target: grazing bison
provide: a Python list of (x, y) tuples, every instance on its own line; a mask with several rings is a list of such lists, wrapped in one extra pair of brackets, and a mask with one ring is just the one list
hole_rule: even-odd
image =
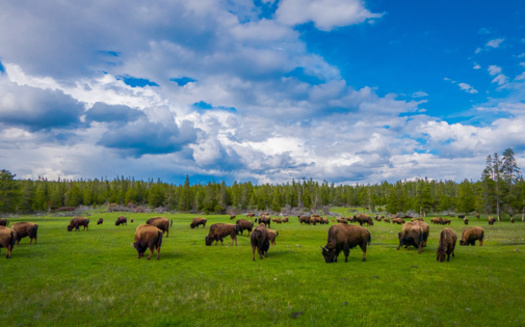
[(401, 218), (392, 218), (392, 223), (394, 224), (398, 224), (403, 225), (405, 222), (405, 220)]
[(104, 219), (103, 218), (99, 218), (98, 223), (97, 221), (97, 225), (99, 225), (103, 224)]
[(283, 223), (287, 223), (289, 220), (290, 219), (286, 216), (287, 217), (283, 217), (282, 220)]
[(202, 225), (204, 230), (207, 220), (206, 218), (198, 217), (194, 217), (190, 225), (191, 228), (193, 229), (200, 225)]
[(146, 221), (146, 224), (155, 226), (161, 230), (166, 233), (166, 237), (169, 237), (169, 230), (170, 222), (168, 218), (162, 217), (153, 217), (155, 218), (151, 218)]
[(450, 228), (444, 228), (440, 234), (439, 245), (437, 249), (437, 261), (444, 262), (446, 255), (448, 261), (449, 261), (451, 253), (454, 258), (454, 251), (457, 239), (456, 233)]
[(484, 229), (478, 226), (473, 226), (475, 227), (469, 227), (464, 230), (462, 234), (462, 238), (460, 241), (460, 245), (462, 246), (466, 246), (471, 245), (475, 246), (475, 241), (479, 239), (479, 245), (481, 246), (483, 245), (484, 233)]
[(449, 219), (442, 219), (442, 220), (441, 224), (444, 225), (448, 224), (450, 227), (451, 220)]
[(515, 222), (513, 221), (515, 221), (513, 217), (510, 217), (510, 222), (513, 223)]
[(336, 219), (338, 223), (347, 225), (348, 224), (348, 220), (344, 218), (339, 217), (337, 218)]
[(134, 219), (132, 217), (130, 220), (130, 223), (134, 223)]
[(161, 244), (162, 244), (163, 231), (155, 226), (146, 224), (142, 224), (137, 226), (136, 231), (134, 238), (134, 246), (138, 253), (138, 259), (144, 256), (145, 251), (149, 248), (150, 254), (147, 259), (150, 260), (156, 248), (157, 254), (157, 260), (159, 260)]
[(252, 260), (255, 261), (255, 250), (257, 250), (261, 260), (264, 254), (267, 258), (267, 254), (269, 247), (270, 242), (269, 240), (268, 231), (266, 228), (264, 223), (261, 223), (254, 229), (251, 235), (252, 255)]
[(493, 225), (496, 220), (494, 217), (488, 217), (488, 223), (489, 225)]
[(469, 220), (468, 219), (466, 216), (463, 220), (464, 220), (464, 224), (467, 225), (468, 225)]
[(230, 215), (230, 220), (232, 220), (236, 218), (236, 215)]
[(0, 218), (0, 226), (8, 226), (8, 222), (7, 219), (3, 218)]
[(254, 217), (256, 215), (253, 213), (249, 213), (245, 215), (250, 218), (250, 217)]
[(431, 219), (430, 218), (430, 222), (433, 224), (443, 224), (443, 219), (440, 217), (435, 217)]
[(242, 236), (244, 230), (248, 230), (248, 234), (249, 236), (252, 231), (254, 223), (248, 220), (244, 219), (240, 219), (236, 221), (236, 225), (239, 226), (239, 230)]
[(456, 216), (460, 219), (464, 219), (465, 218), (465, 214), (458, 214), (458, 216)]
[(425, 221), (416, 220), (415, 223), (419, 225), (421, 227), (423, 234), (423, 247), (426, 247), (427, 245), (427, 241), (429, 233), (429, 225), (424, 222)]
[(127, 217), (123, 216), (119, 216), (121, 217), (118, 217), (115, 223), (116, 226), (123, 225), (127, 225)]
[(390, 218), (386, 217), (382, 220), (385, 221), (383, 222), (390, 223)]
[(275, 239), (279, 234), (279, 232), (274, 230), (268, 229), (267, 228), (268, 236), (269, 240), (272, 245), (276, 245)]
[(480, 218), (480, 214), (478, 213), (476, 213), (476, 218), (480, 219), (478, 218)]
[(337, 224), (329, 228), (327, 244), (322, 248), (322, 254), (326, 263), (337, 262), (337, 258), (340, 252), (343, 251), (345, 258), (345, 262), (348, 262), (348, 257), (351, 249), (357, 246), (359, 246), (363, 252), (363, 257), (362, 261), (366, 261), (366, 248), (371, 242), (371, 237), (369, 231), (365, 228), (360, 226)]
[(12, 229), (16, 232), (17, 235), (16, 240), (16, 244), (19, 245), (22, 238), (29, 236), (30, 240), (30, 245), (34, 239), (36, 245), (37, 243), (37, 231), (39, 226), (37, 224), (29, 222), (17, 222), (12, 225)]
[(235, 245), (237, 245), (237, 238), (236, 236), (239, 231), (239, 227), (238, 225), (223, 223), (217, 223), (210, 226), (209, 234), (205, 239), (205, 245), (210, 246), (213, 241), (216, 241), (215, 245), (217, 245), (219, 240), (221, 241), (221, 245), (223, 245), (223, 238), (229, 236), (231, 237), (232, 241), (232, 247), (235, 240)]
[(279, 224), (283, 223), (282, 222), (281, 218), (272, 218), (272, 222), (274, 222)]
[(4, 226), (0, 226), (0, 248), (6, 248), (7, 254), (6, 252), (6, 257), (7, 259), (11, 258), (12, 252), (12, 250), (16, 242), (17, 234), (13, 229)]
[(77, 231), (79, 231), (79, 227), (82, 226), (84, 227), (83, 230), (88, 230), (88, 227), (90, 220), (86, 218), (82, 217), (76, 217), (71, 219), (70, 223), (67, 227), (68, 232), (73, 230), (74, 229)]
[(267, 215), (263, 214), (258, 220), (259, 224), (262, 223), (263, 223), (269, 228), (271, 223), (271, 219), (269, 215)]
[(365, 225), (369, 226), (373, 226), (374, 224), (372, 218), (371, 218), (367, 215), (358, 215), (355, 219), (360, 225), (361, 226)]
[(407, 249), (411, 246), (418, 248), (418, 252), (422, 254), (424, 243), (425, 243), (424, 236), (424, 229), (421, 225), (416, 222), (408, 222), (403, 225), (402, 232), (398, 233), (399, 242), (398, 251), (401, 246), (405, 246)]
[(310, 216), (298, 216), (299, 221), (302, 225), (302, 223), (310, 224)]

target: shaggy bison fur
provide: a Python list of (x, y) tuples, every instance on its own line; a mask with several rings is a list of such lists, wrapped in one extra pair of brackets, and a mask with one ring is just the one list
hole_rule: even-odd
[(447, 261), (449, 261), (451, 253), (454, 258), (454, 251), (457, 239), (456, 233), (450, 228), (444, 228), (440, 234), (439, 245), (437, 249), (437, 261), (444, 262), (446, 255)]
[(369, 232), (366, 228), (359, 226), (352, 225), (337, 224), (329, 228), (327, 243), (322, 249), (322, 254), (326, 263), (337, 262), (337, 258), (340, 252), (343, 251), (345, 258), (345, 262), (348, 262), (348, 257), (351, 249), (357, 246), (359, 246), (363, 252), (363, 256), (362, 261), (366, 261), (366, 248), (371, 242), (371, 237)]
[(16, 236), (17, 238), (16, 232), (12, 229), (4, 226), (0, 226), (0, 248), (6, 248), (6, 257), (7, 259), (11, 258), (12, 252), (12, 250), (16, 242)]
[(25, 237), (29, 237), (30, 239), (30, 245), (34, 239), (36, 245), (37, 243), (37, 231), (39, 226), (36, 224), (29, 222), (17, 222), (12, 225), (12, 229), (16, 232), (17, 235), (16, 240), (16, 244), (18, 245), (20, 244), (20, 240)]
[(267, 257), (267, 253), (269, 248), (270, 239), (269, 241), (268, 231), (264, 223), (261, 223), (253, 230), (251, 235), (252, 255), (252, 260), (255, 261), (255, 251), (257, 251), (261, 259), (263, 259), (263, 255)]
[(475, 246), (475, 242), (479, 239), (479, 245), (481, 246), (483, 245), (484, 233), (484, 229), (478, 226), (473, 226), (475, 227), (469, 227), (464, 230), (462, 234), (462, 238), (460, 241), (460, 245), (462, 246), (466, 246), (471, 245)]
[(190, 225), (191, 228), (193, 229), (199, 226), (200, 225), (202, 225), (204, 230), (207, 220), (206, 218), (199, 217), (195, 217), (194, 219), (193, 217), (192, 223)]
[(165, 233), (166, 233), (166, 237), (169, 237), (169, 233), (170, 221), (168, 218), (162, 217), (153, 217), (155, 218), (151, 218), (146, 221), (146, 224), (155, 226), (161, 230)]
[(240, 219), (236, 221), (236, 225), (239, 226), (239, 230), (242, 236), (244, 230), (247, 230), (249, 236), (253, 229), (254, 223), (248, 220), (244, 219)]
[(223, 238), (229, 236), (231, 237), (232, 241), (232, 247), (234, 242), (237, 246), (237, 238), (236, 236), (239, 231), (239, 227), (238, 225), (223, 223), (217, 223), (210, 226), (209, 234), (205, 239), (205, 245), (209, 246), (215, 241), (216, 241), (215, 245), (217, 245), (219, 240), (223, 246)]
[(71, 231), (74, 229), (77, 231), (79, 231), (79, 227), (82, 226), (84, 227), (83, 230), (88, 230), (89, 220), (89, 219), (82, 217), (76, 217), (71, 219), (70, 223), (67, 227), (68, 232), (69, 231)]
[(156, 248), (157, 254), (157, 259), (159, 261), (161, 244), (162, 244), (163, 231), (155, 226), (146, 224), (141, 225), (137, 226), (136, 231), (134, 238), (134, 246), (138, 253), (138, 259), (144, 256), (145, 251), (149, 248), (150, 254), (147, 260), (150, 260)]

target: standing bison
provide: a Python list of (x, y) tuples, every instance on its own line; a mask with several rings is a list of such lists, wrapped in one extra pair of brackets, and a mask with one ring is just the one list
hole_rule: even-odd
[(97, 225), (102, 225), (104, 220), (102, 219), (104, 218), (99, 218), (98, 223), (97, 221)]
[(274, 230), (268, 229), (267, 228), (268, 236), (269, 240), (272, 245), (276, 245), (276, 241), (275, 243), (276, 238), (279, 234), (279, 232)]
[(6, 248), (6, 257), (7, 259), (11, 258), (12, 252), (12, 250), (16, 242), (16, 238), (17, 238), (16, 232), (12, 229), (4, 226), (0, 226), (0, 248)]
[(460, 241), (460, 245), (462, 246), (466, 246), (471, 245), (475, 246), (475, 241), (479, 239), (479, 245), (481, 246), (483, 245), (484, 233), (484, 229), (478, 226), (473, 226), (475, 227), (469, 227), (464, 230), (462, 234), (462, 238)]
[(424, 227), (416, 222), (408, 222), (403, 225), (402, 232), (398, 233), (399, 243), (397, 250), (399, 250), (401, 246), (405, 246), (407, 249), (411, 246), (418, 248), (418, 252), (422, 253), (425, 242), (424, 233)]
[(8, 226), (8, 222), (7, 219), (3, 218), (0, 218), (0, 226)]
[(145, 251), (149, 248), (150, 254), (147, 259), (150, 260), (156, 248), (157, 254), (157, 259), (159, 261), (161, 244), (162, 244), (163, 231), (156, 227), (152, 225), (142, 224), (136, 227), (136, 232), (134, 238), (134, 246), (138, 253), (138, 259), (144, 256)]
[(444, 228), (440, 234), (439, 245), (437, 249), (437, 261), (444, 262), (446, 255), (448, 261), (449, 261), (451, 253), (454, 258), (454, 251), (457, 239), (456, 233), (450, 228)]
[(79, 227), (82, 226), (84, 227), (83, 230), (88, 230), (89, 220), (89, 219), (82, 217), (76, 217), (71, 219), (70, 223), (67, 227), (68, 232), (72, 231), (74, 229), (77, 231), (79, 231)]
[(200, 225), (202, 225), (204, 230), (207, 220), (206, 218), (199, 217), (195, 217), (194, 219), (193, 217), (192, 223), (190, 225), (191, 228), (193, 229), (199, 226)]
[(17, 235), (16, 240), (16, 244), (19, 245), (22, 238), (27, 237), (29, 236), (30, 240), (30, 245), (34, 239), (36, 245), (37, 243), (37, 231), (39, 226), (36, 224), (29, 222), (17, 222), (12, 225), (12, 229), (16, 232)]
[(488, 224), (490, 225), (494, 225), (494, 224), (496, 220), (494, 217), (488, 217)]
[(123, 225), (127, 225), (127, 217), (123, 216), (119, 216), (121, 217), (118, 217), (115, 223), (115, 226)]
[(215, 241), (216, 241), (215, 245), (217, 245), (219, 240), (223, 246), (223, 238), (229, 236), (231, 237), (232, 241), (232, 247), (234, 242), (237, 246), (237, 238), (236, 236), (239, 231), (239, 227), (238, 225), (223, 223), (217, 223), (210, 226), (209, 234), (205, 239), (205, 245), (209, 246)]
[(236, 221), (236, 225), (240, 228), (238, 228), (242, 236), (244, 230), (247, 230), (249, 236), (251, 232), (252, 232), (254, 223), (248, 220), (244, 219), (240, 219)]
[(170, 222), (168, 218), (160, 217), (154, 217), (156, 218), (151, 218), (146, 221), (146, 224), (155, 226), (161, 230), (166, 233), (166, 237), (169, 237), (169, 232)]
[(263, 223), (269, 228), (271, 223), (271, 219), (269, 215), (262, 214), (258, 221), (260, 223), (258, 224)]
[(362, 261), (366, 261), (366, 248), (371, 242), (371, 237), (369, 232), (366, 228), (359, 226), (351, 225), (337, 224), (329, 228), (327, 244), (322, 248), (322, 254), (326, 263), (337, 262), (337, 258), (340, 252), (343, 251), (345, 258), (345, 262), (348, 262), (348, 257), (351, 249), (357, 246), (359, 246), (363, 252), (363, 257)]
[(252, 255), (252, 260), (255, 261), (255, 251), (256, 249), (261, 259), (263, 259), (263, 255), (267, 256), (270, 241), (268, 235), (268, 231), (266, 228), (264, 223), (261, 223), (254, 229), (251, 235)]

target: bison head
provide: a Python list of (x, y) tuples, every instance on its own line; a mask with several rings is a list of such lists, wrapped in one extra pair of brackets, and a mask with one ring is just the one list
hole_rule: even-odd
[(326, 263), (332, 263), (337, 261), (337, 259), (335, 255), (336, 252), (335, 249), (330, 249), (321, 246), (322, 252), (322, 254), (324, 258)]
[(208, 236), (206, 236), (205, 239), (205, 244), (206, 246), (210, 246), (212, 244), (213, 240), (213, 239)]
[(138, 259), (139, 259), (144, 256), (144, 252), (146, 251), (147, 247), (147, 246), (142, 245), (138, 242), (133, 243), (133, 247), (134, 246), (138, 253)]
[(437, 261), (442, 262), (446, 261), (445, 260), (446, 254), (444, 250), (445, 249), (438, 249), (437, 252)]
[(464, 246), (468, 245), (465, 241), (461, 240), (460, 240), (459, 244), (460, 242), (460, 246)]
[(73, 227), (73, 225), (69, 225), (68, 224), (67, 229), (68, 232), (72, 231)]

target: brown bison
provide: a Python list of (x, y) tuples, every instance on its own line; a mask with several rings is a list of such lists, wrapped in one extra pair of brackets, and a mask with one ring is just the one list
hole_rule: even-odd
[(513, 221), (515, 221), (513, 217), (510, 217), (510, 222), (513, 223), (515, 222)]
[(103, 218), (99, 218), (98, 223), (97, 221), (97, 225), (99, 225), (103, 224), (103, 220), (104, 222)]
[(11, 258), (12, 252), (12, 250), (16, 242), (17, 234), (16, 236), (16, 231), (10, 228), (4, 226), (0, 226), (0, 248), (6, 248), (7, 254), (6, 252), (6, 257), (7, 259)]
[(466, 216), (463, 220), (464, 220), (464, 224), (467, 225), (468, 225), (469, 220), (468, 219)]
[(274, 222), (279, 224), (283, 223), (282, 222), (281, 218), (272, 218), (272, 222)]
[(8, 222), (7, 219), (3, 218), (0, 218), (0, 226), (8, 226)]
[(270, 240), (269, 241), (268, 231), (263, 222), (254, 229), (251, 235), (252, 255), (252, 260), (255, 261), (255, 251), (256, 249), (261, 259), (263, 259), (263, 255), (267, 257), (267, 253), (269, 248)]
[(442, 219), (442, 220), (441, 224), (443, 225), (447, 225), (447, 223), (450, 227), (451, 220), (449, 219)]
[(398, 233), (399, 243), (397, 250), (399, 250), (401, 246), (406, 246), (404, 247), (408, 249), (411, 245), (419, 249), (418, 253), (422, 253), (425, 241), (424, 236), (424, 229), (421, 225), (416, 222), (408, 222), (403, 225), (402, 232)]
[(279, 234), (279, 232), (274, 230), (268, 229), (267, 230), (269, 240), (272, 245), (276, 245), (275, 239)]
[(207, 220), (206, 218), (198, 217), (194, 217), (190, 225), (191, 228), (193, 229), (200, 225), (202, 225), (204, 230)]
[(337, 219), (336, 217), (337, 222), (341, 224), (348, 224), (348, 220), (345, 218), (338, 217)]
[(478, 226), (473, 226), (475, 227), (469, 227), (465, 229), (462, 233), (462, 238), (460, 241), (460, 245), (462, 246), (466, 246), (471, 245), (475, 246), (475, 241), (479, 239), (479, 245), (481, 246), (483, 245), (484, 233), (484, 229)]
[(460, 219), (464, 219), (466, 217), (465, 214), (459, 214), (456, 216)]
[(443, 219), (440, 217), (435, 217), (431, 219), (430, 218), (430, 222), (433, 224), (443, 224)]
[(457, 239), (456, 233), (450, 228), (444, 228), (440, 234), (439, 245), (437, 249), (437, 261), (444, 262), (446, 255), (448, 261), (449, 261), (451, 253), (454, 258), (454, 251)]
[(429, 233), (429, 225), (424, 222), (425, 221), (416, 220), (415, 223), (419, 225), (422, 229), (423, 235), (423, 246), (426, 247), (427, 245), (427, 241)]
[(12, 229), (16, 232), (17, 235), (16, 240), (16, 244), (19, 245), (22, 238), (29, 236), (30, 240), (30, 245), (34, 239), (36, 245), (37, 243), (37, 231), (39, 226), (37, 224), (29, 222), (17, 222), (12, 225)]
[(366, 248), (371, 242), (371, 237), (369, 231), (365, 228), (360, 226), (337, 224), (329, 228), (327, 244), (322, 248), (322, 254), (326, 263), (337, 262), (337, 258), (340, 252), (343, 251), (345, 258), (345, 262), (348, 262), (348, 257), (351, 249), (357, 246), (359, 246), (363, 252), (363, 257), (362, 261), (366, 261)]
[(130, 220), (130, 223), (134, 223), (134, 219), (132, 217)]
[(238, 225), (223, 223), (217, 223), (210, 226), (209, 234), (205, 238), (205, 245), (210, 246), (214, 240), (216, 241), (215, 245), (217, 245), (219, 240), (223, 246), (223, 238), (229, 236), (231, 237), (232, 241), (232, 247), (234, 242), (237, 246), (237, 238), (236, 236), (239, 231), (239, 227)]
[(271, 219), (269, 215), (265, 215), (263, 214), (258, 220), (258, 224), (263, 223), (269, 228), (271, 223)]
[(230, 220), (232, 220), (236, 218), (236, 215), (230, 215)]
[(301, 224), (303, 223), (310, 224), (310, 216), (298, 216), (298, 219)]
[(285, 223), (287, 223), (289, 220), (290, 219), (286, 216), (282, 218), (282, 222)]
[(372, 218), (371, 218), (367, 215), (356, 215), (358, 216), (354, 217), (354, 220), (358, 222), (360, 225), (361, 226), (365, 225), (370, 226), (374, 225)]
[(150, 260), (156, 248), (157, 254), (157, 260), (159, 260), (161, 245), (162, 243), (163, 231), (155, 226), (146, 224), (142, 224), (137, 226), (136, 231), (134, 238), (134, 246), (138, 253), (138, 259), (144, 256), (145, 251), (149, 248), (150, 254), (147, 259)]
[(249, 236), (252, 231), (254, 223), (248, 220), (244, 219), (240, 219), (236, 221), (236, 225), (239, 226), (239, 230), (242, 236), (244, 230), (248, 230), (248, 234)]
[(496, 220), (494, 217), (488, 217), (488, 223), (489, 225), (493, 225)]
[(155, 218), (151, 218), (146, 221), (146, 224), (155, 226), (161, 230), (165, 233), (166, 233), (166, 237), (169, 237), (169, 230), (170, 222), (168, 218), (162, 217), (153, 217)]
[(76, 217), (71, 219), (70, 223), (67, 227), (68, 232), (73, 230), (74, 229), (77, 231), (79, 231), (79, 227), (82, 226), (84, 227), (83, 230), (88, 230), (88, 227), (90, 220), (86, 218), (82, 217)]
[(405, 222), (405, 220), (401, 218), (392, 218), (392, 223), (394, 224), (398, 224), (403, 225)]
[(480, 214), (478, 213), (477, 212), (475, 216), (477, 216), (475, 217), (479, 219), (480, 218)]
[(253, 213), (249, 213), (245, 215), (250, 218), (250, 217), (254, 217), (256, 215)]
[(389, 223), (390, 223), (390, 218), (386, 217), (384, 217), (383, 220), (384, 222)]
[(118, 217), (115, 223), (115, 226), (123, 225), (127, 225), (127, 217), (123, 216), (119, 216), (121, 217)]

